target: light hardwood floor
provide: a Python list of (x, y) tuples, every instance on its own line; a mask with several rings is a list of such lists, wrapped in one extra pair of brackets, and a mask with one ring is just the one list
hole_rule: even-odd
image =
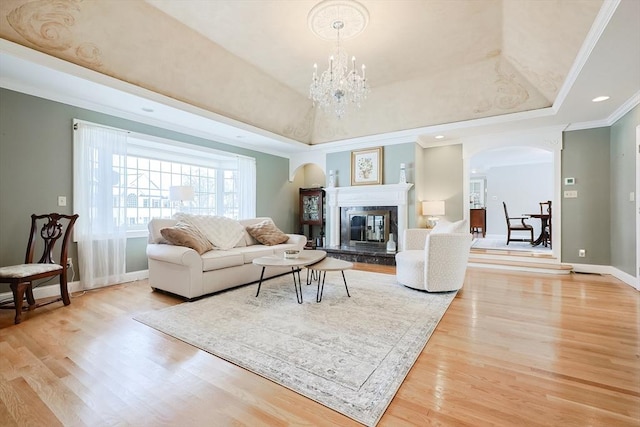
[[(533, 274), (469, 268), (464, 288), (457, 295), (378, 425), (383, 426), (482, 426), (486, 425), (523, 426), (640, 426), (640, 293), (608, 276), (570, 274), (565, 276)], [(359, 424), (298, 394), (133, 320), (136, 314), (180, 303), (178, 299), (151, 291), (145, 280), (75, 295), (70, 306), (52, 305), (26, 314), (22, 324), (13, 326), (13, 312), (0, 309), (0, 426), (26, 425), (147, 426), (354, 426)], [(357, 265), (361, 269), (394, 274), (394, 267)]]

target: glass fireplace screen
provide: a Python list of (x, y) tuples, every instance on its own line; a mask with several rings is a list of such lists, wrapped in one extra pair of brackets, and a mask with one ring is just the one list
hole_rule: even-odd
[(349, 212), (349, 231), (350, 239), (349, 243), (352, 247), (358, 244), (386, 245), (389, 234), (389, 218), (390, 216), (388, 211), (361, 211), (357, 212)]

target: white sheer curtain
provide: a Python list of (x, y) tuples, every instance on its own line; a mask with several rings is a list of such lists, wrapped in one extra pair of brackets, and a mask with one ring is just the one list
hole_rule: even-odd
[(254, 158), (240, 157), (238, 158), (239, 202), (239, 219), (256, 218), (256, 162)]
[(80, 215), (74, 230), (75, 239), (78, 243), (80, 281), (84, 289), (89, 289), (122, 282), (125, 274), (126, 244), (126, 165), (127, 132), (79, 121), (74, 121), (74, 210)]

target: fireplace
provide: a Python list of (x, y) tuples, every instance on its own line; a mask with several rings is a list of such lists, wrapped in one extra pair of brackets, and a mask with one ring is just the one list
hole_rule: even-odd
[[(414, 184), (397, 184), (339, 187), (331, 187), (325, 188), (327, 199), (327, 245), (323, 249), (332, 256), (350, 261), (391, 265), (395, 265), (395, 251), (386, 252), (388, 238), (393, 237), (398, 250), (402, 250), (402, 242), (401, 238), (408, 224), (409, 191)], [(354, 228), (349, 224), (354, 223)]]
[(397, 234), (397, 207), (393, 206), (360, 206), (358, 207), (349, 207), (341, 208), (340, 226), (341, 230), (340, 246), (361, 247), (368, 247), (373, 250), (377, 248), (386, 252), (386, 247), (390, 234)]
[(362, 244), (372, 245), (378, 247), (385, 246), (389, 235), (389, 212), (383, 211), (367, 211), (360, 210), (348, 213), (347, 227), (349, 228), (349, 245), (354, 246)]

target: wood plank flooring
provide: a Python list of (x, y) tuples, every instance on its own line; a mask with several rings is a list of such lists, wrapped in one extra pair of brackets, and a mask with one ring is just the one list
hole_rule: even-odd
[[(640, 426), (640, 293), (610, 276), (570, 274), (560, 276), (468, 268), (465, 285), (454, 300), (378, 425), (383, 426), (588, 426)], [(13, 312), (0, 310), (0, 426), (290, 426), (355, 426), (359, 424), (296, 393), (132, 320), (136, 314), (177, 304), (180, 300), (151, 290), (145, 280), (75, 295), (69, 307), (57, 303), (24, 315), (21, 325), (13, 325)], [(394, 274), (394, 267), (356, 265), (360, 269)]]

